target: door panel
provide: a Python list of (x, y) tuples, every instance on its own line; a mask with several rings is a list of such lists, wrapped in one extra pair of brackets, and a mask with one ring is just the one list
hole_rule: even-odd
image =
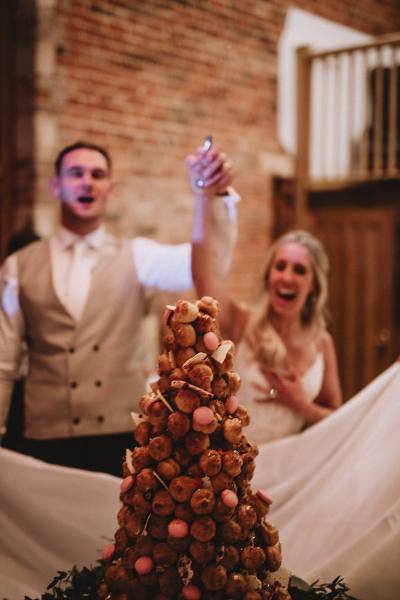
[(378, 209), (341, 207), (341, 208), (319, 208), (312, 211), (313, 219), (313, 229), (323, 242), (327, 250), (331, 263), (330, 288), (331, 329), (336, 342), (342, 383), (346, 400), (352, 396), (394, 361), (399, 351), (398, 320), (396, 294), (396, 270), (395, 255), (398, 242), (397, 236), (399, 211), (393, 208), (384, 208)]

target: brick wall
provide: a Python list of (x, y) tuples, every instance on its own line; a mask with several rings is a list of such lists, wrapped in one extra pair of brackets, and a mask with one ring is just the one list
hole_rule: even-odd
[[(184, 158), (209, 132), (229, 152), (237, 167), (236, 186), (244, 196), (240, 211), (240, 235), (233, 272), (229, 279), (229, 287), (241, 300), (252, 298), (270, 236), (271, 222), (271, 173), (293, 168), (290, 159), (282, 154), (276, 134), (277, 44), (288, 6), (295, 6), (370, 34), (382, 34), (400, 29), (400, 6), (397, 0), (376, 1), (370, 0), (299, 0), (289, 3), (282, 0), (37, 0), (33, 122), (34, 190), (36, 220), (43, 233), (49, 233), (57, 219), (55, 204), (49, 195), (47, 183), (54, 155), (59, 148), (79, 138), (87, 138), (107, 146), (113, 156), (117, 189), (109, 209), (109, 222), (114, 229), (128, 235), (144, 234), (168, 242), (187, 240), (190, 234), (192, 202), (185, 176)], [(21, 20), (27, 2), (19, 0)]]

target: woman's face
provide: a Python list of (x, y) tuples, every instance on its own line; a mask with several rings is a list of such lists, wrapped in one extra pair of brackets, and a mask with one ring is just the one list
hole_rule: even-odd
[(314, 276), (310, 254), (304, 246), (295, 242), (286, 242), (279, 247), (272, 262), (268, 282), (268, 286), (270, 293), (270, 299), (272, 311), (278, 315), (286, 317), (297, 317), (300, 319), (308, 294), (314, 290)]

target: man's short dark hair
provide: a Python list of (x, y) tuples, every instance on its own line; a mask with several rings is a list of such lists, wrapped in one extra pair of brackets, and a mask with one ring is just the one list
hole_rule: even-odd
[(96, 151), (103, 155), (107, 162), (107, 165), (110, 171), (112, 166), (112, 164), (110, 156), (107, 150), (101, 146), (93, 143), (82, 141), (78, 141), (74, 143), (63, 148), (59, 153), (56, 158), (54, 165), (55, 169), (55, 173), (57, 176), (60, 175), (62, 161), (65, 155), (75, 150), (80, 149), (87, 149)]

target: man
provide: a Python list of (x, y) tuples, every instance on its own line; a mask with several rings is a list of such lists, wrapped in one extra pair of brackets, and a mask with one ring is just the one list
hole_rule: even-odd
[[(143, 357), (140, 329), (147, 293), (155, 288), (171, 291), (188, 290), (192, 285), (190, 270), (190, 244), (167, 246), (143, 238), (119, 239), (106, 232), (103, 224), (105, 209), (113, 187), (110, 156), (102, 147), (84, 142), (78, 142), (61, 150), (55, 162), (55, 175), (51, 182), (51, 189), (61, 206), (61, 228), (48, 240), (36, 242), (9, 257), (3, 265), (0, 292), (0, 425), (3, 430), (8, 410), (13, 381), (17, 375), (22, 341), (27, 340), (29, 368), (25, 389), (25, 437), (29, 454), (52, 463), (120, 474), (124, 449), (132, 445), (133, 424), (130, 416), (144, 390)], [(203, 154), (220, 185), (217, 190), (224, 192), (231, 179), (230, 167), (222, 153), (212, 148)], [(225, 234), (219, 256), (229, 255), (232, 245), (233, 221), (228, 218), (224, 200), (216, 198), (216, 229)]]

